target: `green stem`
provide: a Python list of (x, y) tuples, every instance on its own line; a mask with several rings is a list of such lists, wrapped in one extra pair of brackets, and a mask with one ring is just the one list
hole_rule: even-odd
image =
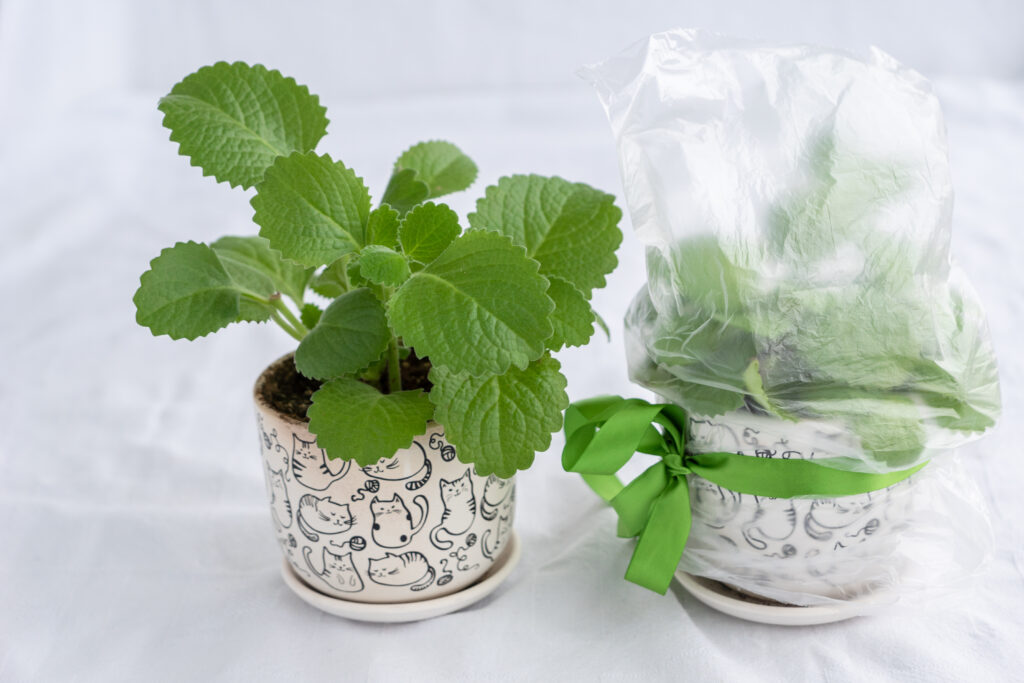
[(402, 384), (399, 348), (397, 338), (393, 336), (389, 344), (387, 361), (388, 367), (389, 393), (396, 393), (402, 391)]
[[(402, 391), (401, 364), (400, 359), (398, 338), (392, 329), (387, 352), (387, 363), (388, 373), (389, 393), (397, 393)], [(384, 287), (382, 291), (382, 299), (385, 303), (389, 301), (395, 290), (391, 287)]]
[(309, 331), (303, 324), (291, 311), (279, 296), (275, 295), (270, 302), (290, 324), (295, 331), (300, 335), (299, 337), (300, 341)]
[(303, 340), (304, 335), (299, 332), (286, 322), (282, 316), (276, 310), (271, 312), (271, 318), (276, 323), (287, 333), (295, 339), (300, 342)]

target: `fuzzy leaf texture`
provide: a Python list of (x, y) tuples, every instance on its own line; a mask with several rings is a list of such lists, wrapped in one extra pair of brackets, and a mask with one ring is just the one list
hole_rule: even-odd
[(397, 450), (409, 447), (414, 437), (425, 432), (427, 422), (431, 419), (434, 409), (427, 394), (419, 389), (385, 394), (362, 382), (347, 378), (339, 378), (328, 382), (312, 396), (312, 404), (308, 411), (311, 432), (316, 435), (318, 445), (325, 449), (330, 458), (354, 459), (361, 466), (368, 466), (381, 459), (393, 456)]
[(346, 255), (329, 264), (312, 279), (311, 288), (318, 294), (327, 298), (335, 298), (348, 291), (352, 288), (351, 284), (346, 275), (351, 255)]
[(468, 216), (471, 227), (494, 231), (509, 237), (517, 244), (526, 248), (527, 254), (541, 263), (541, 274), (559, 277), (572, 284), (589, 298), (593, 289), (605, 286), (605, 276), (613, 270), (617, 263), (615, 252), (623, 238), (618, 226), (623, 213), (614, 203), (614, 197), (581, 183), (571, 183), (560, 178), (534, 175), (516, 175), (502, 178), (497, 185), (488, 187), (483, 198), (478, 200), (475, 212)]
[(544, 343), (554, 332), (548, 317), (554, 306), (546, 291), (549, 283), (538, 273), (537, 263), (526, 256), (522, 248), (513, 245), (509, 239), (491, 232), (471, 231), (459, 237), (430, 265), (416, 273), (397, 290), (389, 303), (389, 319), (396, 332), (421, 356), (429, 356), (433, 364), (476, 374), (502, 374), (511, 366), (524, 369), (544, 353)]
[(562, 279), (548, 275), (550, 285), (547, 293), (556, 305), (550, 319), (554, 329), (553, 335), (547, 342), (547, 347), (552, 350), (558, 350), (565, 346), (584, 346), (593, 335), (596, 315), (583, 293), (570, 283)]
[(298, 306), (302, 306), (305, 290), (314, 271), (285, 260), (279, 252), (271, 248), (268, 241), (258, 236), (249, 236), (243, 237), (225, 236), (210, 245), (235, 281), (245, 283), (248, 288), (266, 296), (278, 292), (290, 298)]
[(253, 219), (260, 227), (260, 235), (266, 239), (287, 258), (307, 266), (316, 267), (330, 263), (362, 246), (370, 210), (371, 197), (362, 180), (350, 169), (326, 155), (296, 153), (286, 157), (279, 157), (267, 171), (251, 201), (255, 213)]
[(396, 162), (394, 170), (395, 174), (410, 170), (414, 172), (417, 180), (425, 184), (427, 188), (427, 198), (434, 198), (466, 189), (476, 180), (478, 169), (474, 162), (452, 143), (441, 141), (429, 141), (419, 143), (411, 147), (402, 154)]
[(133, 298), (137, 311), (136, 319), (139, 324), (149, 328), (156, 335), (166, 334), (173, 339), (195, 339), (220, 329), (233, 322), (242, 320), (257, 321), (269, 318), (269, 309), (262, 309), (252, 301), (243, 311), (242, 302), (244, 296), (262, 297), (267, 294), (266, 287), (256, 292), (245, 285), (254, 283), (246, 277), (241, 282), (233, 278), (214, 250), (208, 245), (192, 242), (181, 242), (163, 250), (150, 264), (150, 269), (141, 275), (139, 288)]
[(398, 244), (399, 216), (396, 210), (385, 204), (372, 211), (368, 218), (364, 243), (384, 246), (393, 249), (397, 248)]
[(424, 264), (428, 264), (439, 256), (461, 232), (458, 215), (447, 206), (429, 202), (416, 207), (406, 215), (400, 226), (398, 236), (403, 251), (409, 258)]
[(202, 168), (204, 175), (212, 175), (219, 181), (248, 188), (257, 183), (276, 157), (314, 149), (327, 130), (326, 110), (306, 87), (258, 64), (219, 62), (200, 69), (174, 86), (169, 94), (160, 100), (158, 107), (164, 114), (163, 125), (171, 130), (170, 140), (178, 143), (180, 154), (190, 157), (191, 164)]
[(392, 207), (400, 215), (404, 215), (415, 206), (426, 200), (429, 196), (429, 189), (425, 182), (418, 179), (416, 173), (411, 169), (395, 170), (389, 181), (381, 200), (383, 205)]
[(436, 407), (436, 420), (445, 426), (447, 438), (454, 444), (461, 461), (474, 463), (477, 473), (484, 476), (493, 473), (500, 477), (508, 477), (532, 464), (535, 453), (547, 450), (551, 442), (551, 434), (561, 428), (563, 411), (569, 403), (565, 390), (567, 382), (561, 373), (558, 361), (546, 355), (523, 370), (514, 368), (504, 375), (475, 376), (467, 372), (457, 373), (443, 367), (432, 367), (430, 378), (434, 385), (429, 397)]
[(409, 264), (405, 256), (387, 247), (376, 245), (369, 245), (361, 251), (359, 256), (360, 274), (371, 283), (392, 287), (396, 287), (402, 284), (410, 275)]
[(316, 325), (300, 343), (295, 353), (295, 363), (298, 370), (305, 376), (317, 379), (329, 379), (357, 372), (368, 366), (382, 355), (390, 339), (390, 334), (383, 306), (373, 293), (365, 287), (351, 291), (337, 298), (325, 309)]

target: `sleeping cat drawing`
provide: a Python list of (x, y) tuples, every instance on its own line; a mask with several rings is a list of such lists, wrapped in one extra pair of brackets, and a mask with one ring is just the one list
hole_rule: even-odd
[(368, 575), (371, 581), (386, 586), (409, 586), (412, 591), (418, 591), (426, 589), (433, 583), (436, 576), (435, 570), (421, 553), (410, 551), (398, 555), (388, 552), (381, 558), (370, 558), (368, 568)]
[(843, 529), (847, 529), (866, 516), (873, 509), (870, 494), (852, 500), (846, 497), (841, 503), (835, 499), (820, 499), (812, 501), (810, 508), (804, 520), (804, 527), (807, 534), (816, 540), (822, 541), (832, 539), (833, 533)]
[(386, 458), (382, 458), (376, 463), (361, 469), (368, 476), (387, 481), (399, 481), (411, 479), (405, 483), (406, 490), (415, 491), (423, 487), (427, 482), (431, 475), (432, 466), (422, 446), (414, 441), (409, 449)]
[(513, 488), (510, 480), (499, 478), (493, 474), (488, 476), (485, 485), (480, 508), (480, 513), (483, 518), (488, 521), (492, 520), (497, 516), (499, 509), (509, 498)]
[(372, 535), (374, 541), (379, 545), (386, 548), (396, 548), (405, 546), (412, 540), (413, 536), (421, 530), (426, 521), (428, 514), (429, 504), (425, 496), (418, 495), (412, 500), (419, 510), (419, 521), (414, 524), (412, 516), (401, 496), (395, 493), (390, 500), (382, 500), (375, 496), (371, 501), (370, 508), (373, 516)]
[(312, 549), (306, 545), (303, 549), (303, 554), (307, 565), (312, 573), (331, 588), (343, 592), (357, 592), (362, 590), (364, 586), (363, 582), (354, 564), (351, 551), (344, 555), (335, 555), (323, 547), (322, 555), (323, 569), (322, 571), (316, 569), (311, 559)]
[(285, 482), (284, 471), (274, 470), (267, 467), (267, 480), (270, 491), (272, 514), (273, 520), (279, 528), (289, 528), (292, 523), (292, 512), (291, 503), (288, 497)]
[(351, 515), (348, 504), (335, 503), (330, 497), (320, 498), (312, 494), (306, 494), (300, 499), (298, 508), (297, 521), (299, 529), (305, 537), (314, 542), (319, 540), (319, 534), (333, 535), (349, 531), (355, 523), (355, 518)]
[(317, 447), (315, 441), (306, 441), (293, 434), (292, 471), (295, 479), (307, 488), (318, 491), (323, 491), (336, 481), (344, 477), (350, 466), (351, 461), (338, 459), (328, 460), (323, 449)]
[(441, 478), (439, 484), (444, 509), (441, 520), (430, 532), (430, 539), (433, 545), (439, 549), (444, 550), (450, 549), (453, 544), (451, 540), (441, 538), (442, 532), (453, 537), (464, 533), (469, 530), (475, 520), (476, 510), (476, 503), (469, 467), (463, 475), (451, 482)]

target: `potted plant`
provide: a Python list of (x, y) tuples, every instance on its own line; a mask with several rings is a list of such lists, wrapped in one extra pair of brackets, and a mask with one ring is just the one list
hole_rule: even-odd
[[(639, 535), (647, 523), (673, 549), (662, 557), (641, 539), (639, 566), (637, 582), (663, 591), (676, 567), (764, 597), (796, 605), (835, 603), (886, 590), (896, 595), (918, 557), (908, 556), (906, 537), (947, 537), (934, 485), (924, 497), (917, 494), (951, 449), (978, 437), (995, 423), (1000, 407), (998, 374), (982, 311), (964, 278), (950, 263), (948, 236), (952, 197), (939, 107), (923, 79), (879, 52), (864, 60), (822, 49), (751, 44), (694, 31), (673, 31), (655, 36), (591, 71), (617, 134), (634, 226), (647, 243), (648, 278), (625, 317), (630, 378), (670, 402), (658, 413), (632, 401), (587, 403), (567, 413), (567, 469), (587, 474), (596, 488), (614, 502), (623, 487), (602, 479), (616, 469), (594, 458), (601, 430), (609, 426), (640, 450), (670, 459), (617, 503), (623, 535)], [(640, 420), (633, 432), (622, 417), (629, 410)], [(641, 429), (655, 415), (658, 432)]]
[(477, 582), (510, 545), (516, 471), (530, 467), (536, 452), (547, 449), (567, 404), (566, 381), (552, 352), (589, 341), (596, 318), (588, 300), (615, 266), (621, 213), (609, 195), (582, 184), (533, 175), (505, 177), (486, 189), (464, 231), (456, 213), (435, 198), (470, 187), (478, 167), (452, 143), (431, 140), (402, 152), (376, 205), (362, 179), (344, 164), (314, 150), (327, 128), (326, 110), (306, 87), (262, 66), (223, 62), (197, 70), (175, 86), (159, 105), (179, 151), (216, 180), (255, 191), (251, 200), (259, 236), (224, 237), (209, 244), (182, 241), (160, 252), (143, 275), (134, 299), (138, 322), (156, 334), (193, 340), (236, 322), (274, 322), (298, 342), (296, 351), (273, 363), (256, 382), (255, 395), (272, 521), (291, 570), (319, 592), (352, 602), (408, 602), (447, 595)]

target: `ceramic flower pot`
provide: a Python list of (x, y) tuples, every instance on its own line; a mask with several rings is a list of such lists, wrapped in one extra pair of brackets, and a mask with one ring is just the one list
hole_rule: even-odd
[[(825, 599), (847, 600), (891, 583), (900, 570), (894, 551), (913, 511), (915, 475), (880, 491), (832, 499), (779, 499), (747, 495), (728, 490), (699, 477), (690, 476), (693, 524), (681, 568), (691, 573), (714, 578), (749, 593), (784, 601), (792, 599), (790, 595), (815, 595)], [(690, 417), (691, 449), (700, 452), (727, 451), (754, 457), (812, 459), (855, 455), (859, 446), (855, 436), (831, 424), (812, 421), (795, 423), (742, 411), (712, 418)]]
[(317, 591), (343, 600), (373, 603), (401, 603), (440, 597), (466, 588), (481, 578), (509, 544), (514, 514), (515, 480), (478, 476), (472, 466), (459, 461), (441, 426), (432, 422), (410, 446), (370, 466), (361, 468), (353, 460), (329, 459), (308, 430), (308, 422), (282, 413), (269, 403), (264, 390), (267, 379), (281, 363), (292, 363), (290, 354), (275, 362), (260, 377), (254, 390), (263, 464), (274, 530), (286, 559), (300, 579)]

